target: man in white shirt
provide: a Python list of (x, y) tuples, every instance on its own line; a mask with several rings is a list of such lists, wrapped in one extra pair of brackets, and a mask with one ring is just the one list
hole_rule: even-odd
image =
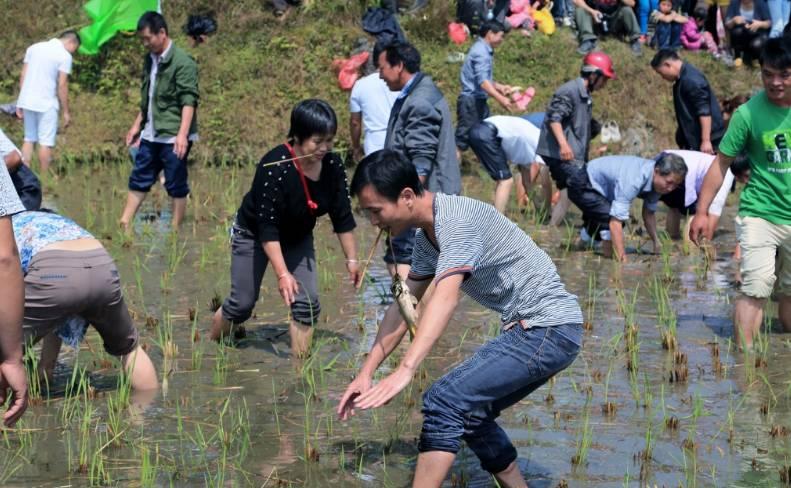
[[(548, 171), (542, 158), (536, 154), (540, 133), (540, 129), (524, 118), (517, 116), (491, 116), (472, 128), (469, 137), (470, 146), (488, 173), (496, 183), (494, 199), (494, 205), (500, 212), (504, 213), (513, 183), (513, 179), (509, 166), (509, 162), (518, 166), (522, 177), (522, 183), (527, 194), (538, 174), (542, 174), (542, 180), (544, 208), (548, 212), (551, 200), (551, 184)], [(531, 166), (535, 163), (540, 164), (542, 171), (531, 175)]]
[(64, 130), (70, 123), (71, 119), (68, 102), (68, 77), (72, 68), (72, 54), (76, 52), (81, 42), (78, 33), (72, 30), (66, 30), (59, 38), (34, 44), (27, 49), (20, 77), (20, 93), (17, 102), (17, 115), (24, 119), (25, 130), (22, 156), (25, 164), (30, 166), (34, 145), (38, 142), (39, 148), (38, 154), (41, 172), (46, 172), (50, 165), (57, 132), (59, 112), (62, 108)]
[[(680, 221), (683, 216), (694, 214), (696, 210), (698, 197), (702, 187), (705, 175), (715, 159), (715, 155), (708, 154), (700, 151), (680, 150), (666, 150), (665, 152), (677, 155), (683, 158), (688, 170), (684, 183), (670, 193), (659, 197), (669, 208), (666, 223), (666, 229), (670, 237), (676, 239), (681, 237), (680, 228)], [(710, 216), (705, 235), (709, 240), (713, 239), (713, 235), (723, 211), (727, 198), (735, 180), (745, 183), (748, 176), (743, 175), (748, 167), (743, 157), (735, 159), (731, 166), (727, 171), (723, 182), (709, 207), (708, 212)]]
[[(373, 62), (376, 67), (376, 71), (358, 80), (352, 88), (350, 100), (350, 128), (353, 157), (356, 162), (373, 152), (384, 148), (387, 126), (391, 110), (399, 93), (398, 91), (391, 91), (379, 75), (378, 64), (378, 58), (382, 51), (381, 47), (377, 42), (373, 51)], [(360, 145), (360, 138), (364, 130), (363, 146)]]

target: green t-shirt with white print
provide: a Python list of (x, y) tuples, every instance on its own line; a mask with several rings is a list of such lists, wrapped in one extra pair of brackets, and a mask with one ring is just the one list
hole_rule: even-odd
[(719, 147), (720, 152), (729, 157), (734, 157), (743, 151), (747, 153), (750, 163), (751, 174), (749, 181), (741, 194), (739, 212), (740, 216), (761, 218), (776, 224), (791, 225), (791, 108), (778, 106), (769, 100), (764, 90), (734, 111), (727, 131)]

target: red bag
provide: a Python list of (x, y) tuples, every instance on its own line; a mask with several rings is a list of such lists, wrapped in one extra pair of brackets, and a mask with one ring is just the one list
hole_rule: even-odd
[(333, 60), (332, 65), (333, 69), (337, 71), (338, 75), (338, 84), (341, 89), (345, 91), (350, 91), (356, 81), (359, 77), (359, 68), (366, 63), (370, 55), (369, 51), (364, 51), (355, 55), (348, 59), (337, 59)]
[(448, 24), (448, 33), (451, 41), (458, 45), (460, 45), (467, 41), (468, 33), (468, 29), (466, 25), (462, 23), (453, 22)]

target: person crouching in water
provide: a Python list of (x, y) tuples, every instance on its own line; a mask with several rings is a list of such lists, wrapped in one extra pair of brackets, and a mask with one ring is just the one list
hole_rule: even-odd
[(269, 151), (258, 164), (250, 191), (244, 197), (232, 228), (231, 253), (231, 292), (214, 315), (210, 335), (215, 340), (229, 336), (233, 325), (241, 324), (250, 317), (258, 298), (264, 273), (270, 262), (276, 274), (280, 295), (292, 312), (289, 327), (292, 353), (296, 357), (305, 356), (309, 351), (313, 328), (320, 312), (313, 233), (318, 217), (328, 213), (346, 258), (346, 267), (354, 284), (359, 286), (360, 274), (356, 254), (356, 246), (352, 231), (355, 227), (350, 201), (346, 176), (341, 158), (331, 151), (337, 127), (336, 113), (326, 101), (309, 99), (298, 103), (292, 110), (290, 131), (286, 142)]
[(91, 324), (98, 332), (108, 353), (120, 358), (133, 390), (142, 391), (158, 389), (158, 383), (156, 371), (149, 357), (139, 344), (138, 334), (124, 300), (118, 271), (112, 258), (97, 239), (70, 219), (51, 212), (27, 211), (12, 216), (14, 233), (21, 260), (25, 286), (25, 304), (23, 330), (26, 344), (30, 345), (44, 339), (40, 364), (41, 371), (51, 380), (62, 340), (55, 334), (67, 324), (79, 324), (71, 345), (76, 345), (84, 334), (87, 324)]
[(459, 302), (461, 290), (483, 306), (501, 314), (502, 333), (432, 385), (424, 394), (422, 410), (424, 417), (413, 487), (439, 487), (443, 482), (464, 440), (478, 457), (483, 468), (494, 475), (501, 486), (522, 487), (527, 486), (516, 464), (517, 452), (504, 430), (495, 421), (502, 411), (520, 401), (574, 361), (582, 345), (582, 314), (577, 298), (565, 289), (550, 258), (528, 235), (489, 204), (466, 197), (429, 192), (423, 188), (414, 166), (399, 153), (384, 149), (365, 158), (356, 169), (351, 188), (372, 224), (395, 234), (413, 226), (418, 229), (407, 284), (419, 300), (432, 282), (436, 285), (419, 318), (416, 334), (396, 369), (374, 386), (373, 373), (400, 344), (407, 330), (396, 303), (388, 307), (374, 343), (358, 375), (346, 388), (336, 412), (345, 420), (357, 410), (382, 407), (410, 383), (418, 367), (445, 330)]

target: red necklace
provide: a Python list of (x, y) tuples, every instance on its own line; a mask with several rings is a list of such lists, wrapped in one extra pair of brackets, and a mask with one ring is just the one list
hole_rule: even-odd
[(318, 208), (318, 206), (316, 202), (312, 200), (305, 175), (299, 162), (294, 150), (290, 144), (286, 141), (285, 145), (291, 156), (293, 162), (296, 168), (302, 184), (304, 191), (306, 199), (306, 203), (311, 215), (315, 215)]

